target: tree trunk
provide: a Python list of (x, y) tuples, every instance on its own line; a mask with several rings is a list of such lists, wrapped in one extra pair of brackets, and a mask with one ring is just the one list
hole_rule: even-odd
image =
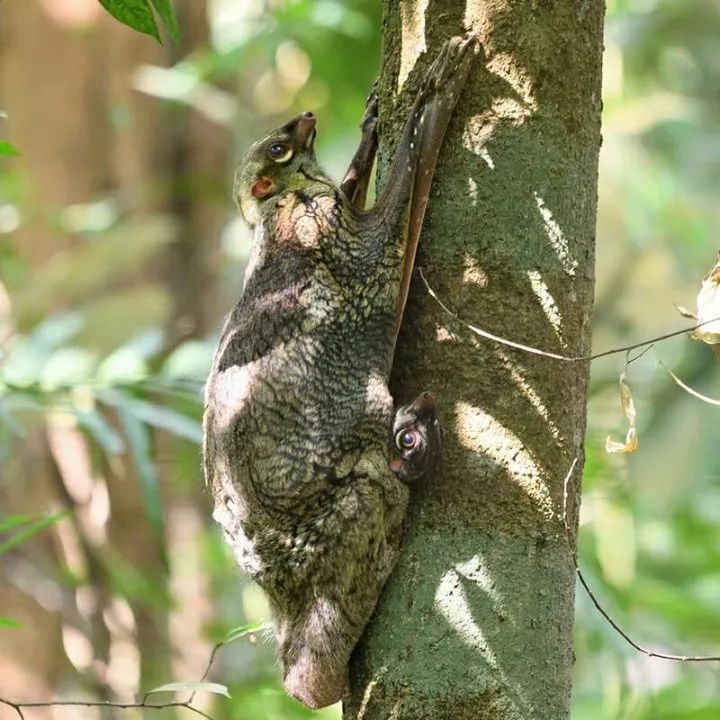
[[(439, 472), (414, 492), (402, 554), (353, 661), (345, 720), (558, 719), (569, 717), (574, 593), (573, 549), (579, 502), (589, 363), (565, 363), (478, 338), (441, 308), (426, 290), (417, 272), (396, 357), (393, 391), (399, 402), (426, 388), (436, 393), (446, 433), (446, 450)], [(406, 0), (385, 2), (383, 75), (380, 83), (382, 140), (379, 181), (382, 186), (397, 138), (419, 78), (446, 37), (470, 27), (478, 34), (484, 53), (478, 57), (450, 128), (437, 173), (416, 263), (441, 300), (469, 322), (510, 340), (569, 356), (587, 355), (590, 348), (597, 174), (601, 104), (602, 0)], [(576, 457), (579, 461), (568, 488), (569, 539), (563, 525), (564, 479)]]
[[(7, 184), (24, 221), (12, 237), (13, 249), (29, 268), (27, 286), (44, 300), (34, 315), (18, 325), (25, 332), (43, 315), (61, 309), (61, 301), (84, 310), (114, 295), (115, 283), (127, 282), (127, 290), (151, 281), (159, 310), (126, 311), (141, 328), (165, 323), (170, 346), (186, 335), (206, 333), (217, 297), (211, 290), (212, 247), (226, 214), (223, 195), (207, 191), (225, 185), (228, 133), (194, 112), (142, 94), (133, 88), (133, 75), (142, 64), (166, 66), (208, 43), (207, 3), (196, 0), (173, 1), (181, 25), (182, 47), (163, 46), (117, 22), (95, 1), (67, 3), (44, 1), (0, 3), (0, 109), (8, 112), (2, 131), (24, 154), (15, 162), (14, 183)], [(0, 635), (0, 695), (22, 700), (46, 700), (61, 690), (70, 694), (77, 679), (63, 653), (62, 629), (78, 627), (92, 646), (92, 665), (80, 666), (86, 687), (102, 698), (127, 699), (140, 684), (145, 689), (167, 681), (180, 665), (190, 676), (202, 673), (209, 648), (197, 650), (208, 609), (203, 597), (176, 596), (172, 616), (163, 600), (170, 580), (162, 556), (193, 537), (198, 545), (199, 519), (207, 516), (199, 483), (190, 502), (186, 493), (173, 486), (166, 503), (171, 535), (159, 547), (129, 455), (102, 474), (100, 466), (82, 476), (88, 488), (106, 487), (112, 512), (90, 540), (88, 502), (73, 502), (67, 487), (77, 487), (82, 474), (76, 458), (88, 451), (79, 429), (55, 428), (49, 420), (46, 428), (36, 424), (0, 473), (0, 515), (40, 513), (60, 506), (72, 509), (72, 519), (23, 544), (19, 554), (32, 557), (13, 575), (32, 578), (23, 584), (0, 582), (0, 613), (22, 621), (22, 627)], [(110, 282), (105, 296), (95, 287), (70, 299), (52, 297), (36, 274), (66, 251), (73, 251), (88, 241), (60, 229), (54, 219), (66, 207), (109, 197), (117, 201), (125, 217), (140, 218), (159, 212), (172, 215), (177, 224), (177, 238), (162, 259), (157, 258), (131, 279)], [(115, 615), (120, 598), (134, 615), (137, 667), (128, 659), (120, 673), (112, 671), (111, 646), (127, 648), (127, 642), (105, 619)], [(152, 580), (157, 604), (117, 592), (110, 566)], [(70, 591), (46, 569), (56, 564), (79, 580), (77, 592)], [(105, 310), (104, 325), (123, 325), (121, 314)], [(186, 581), (194, 566), (185, 551), (181, 565)], [(174, 462), (163, 475), (163, 489), (178, 472)], [(0, 561), (0, 577), (14, 559), (8, 553)], [(98, 717), (95, 711), (75, 709), (73, 717)], [(89, 336), (88, 345), (99, 351), (109, 351), (100, 342)], [(55, 717), (52, 710), (40, 708), (33, 717)], [(155, 438), (161, 447), (169, 447), (167, 438)], [(180, 519), (186, 528), (181, 537), (176, 528)], [(61, 538), (54, 549), (49, 539)]]

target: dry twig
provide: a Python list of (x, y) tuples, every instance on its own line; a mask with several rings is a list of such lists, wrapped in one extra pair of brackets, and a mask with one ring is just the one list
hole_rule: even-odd
[(429, 294), (438, 304), (444, 312), (473, 333), (488, 340), (532, 354), (564, 362), (586, 362), (621, 353), (627, 353), (632, 350), (640, 348), (696, 330), (704, 325), (720, 320), (720, 318), (714, 318), (692, 326), (665, 334), (626, 346), (620, 347), (585, 356), (566, 356), (561, 354), (549, 352), (544, 350), (506, 339), (469, 323), (461, 318), (444, 303), (430, 285), (424, 275), (422, 268), (418, 268), (419, 274)]
[(564, 480), (563, 503), (563, 514), (562, 519), (565, 532), (572, 555), (575, 571), (579, 581), (595, 608), (616, 632), (632, 647), (637, 651), (647, 656), (674, 661), (685, 662), (705, 662), (720, 661), (720, 656), (707, 656), (697, 655), (693, 656), (662, 653), (645, 647), (636, 642), (624, 631), (604, 608), (595, 595), (585, 579), (579, 565), (577, 550), (572, 540), (572, 534), (568, 520), (567, 511), (568, 490), (570, 481), (573, 475), (578, 461), (576, 456)]
[[(125, 703), (112, 701), (91, 701), (67, 700), (25, 702), (13, 701), (6, 698), (0, 697), (0, 705), (4, 705), (13, 709), (21, 720), (26, 720), (23, 711), (35, 708), (62, 706), (73, 707), (105, 707), (123, 710), (132, 709), (164, 710), (173, 708), (182, 709), (208, 720), (214, 720), (213, 717), (192, 704), (199, 688), (194, 687), (185, 701), (170, 701), (162, 703), (149, 703), (150, 696), (160, 690), (152, 690), (145, 693), (142, 700)], [(220, 649), (236, 640), (266, 628), (268, 623), (259, 626), (249, 627), (240, 632), (233, 632), (225, 639), (216, 643), (212, 650), (207, 664), (200, 680), (196, 683), (189, 684), (196, 686), (205, 682), (211, 669), (217, 654)]]

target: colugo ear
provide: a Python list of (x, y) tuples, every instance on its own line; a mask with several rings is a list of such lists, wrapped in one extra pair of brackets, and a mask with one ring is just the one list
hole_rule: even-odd
[(262, 177), (251, 186), (251, 193), (254, 198), (259, 199), (264, 199), (274, 194), (276, 190), (275, 184), (269, 177)]

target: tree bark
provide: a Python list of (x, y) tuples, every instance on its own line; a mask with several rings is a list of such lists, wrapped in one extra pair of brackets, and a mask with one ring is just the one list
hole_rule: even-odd
[[(427, 388), (437, 395), (446, 434), (446, 449), (439, 471), (414, 492), (401, 556), (372, 622), (354, 656), (344, 720), (563, 719), (570, 715), (574, 589), (573, 551), (579, 503), (589, 363), (565, 363), (481, 339), (443, 311), (426, 290), (417, 272), (396, 357), (392, 390), (400, 402)], [(604, 11), (603, 0), (402, 0), (386, 0), (381, 98), (381, 154), (378, 181), (382, 186), (397, 138), (418, 81), (444, 39), (469, 27), (477, 33), (483, 49), (450, 126), (435, 181), (416, 263), (439, 297), (468, 321), (504, 338), (564, 355), (587, 355), (590, 348), (598, 155), (600, 140), (602, 30)], [(572, 536), (568, 538), (563, 524), (564, 480), (575, 458), (579, 461), (568, 485), (567, 516)]]

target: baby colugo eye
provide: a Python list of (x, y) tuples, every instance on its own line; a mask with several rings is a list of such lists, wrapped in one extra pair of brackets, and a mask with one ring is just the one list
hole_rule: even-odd
[(417, 431), (403, 430), (396, 435), (396, 445), (399, 450), (408, 450), (414, 448), (417, 443), (418, 435)]
[(268, 153), (275, 162), (282, 163), (287, 162), (293, 157), (293, 151), (292, 147), (284, 143), (274, 143), (268, 147)]

